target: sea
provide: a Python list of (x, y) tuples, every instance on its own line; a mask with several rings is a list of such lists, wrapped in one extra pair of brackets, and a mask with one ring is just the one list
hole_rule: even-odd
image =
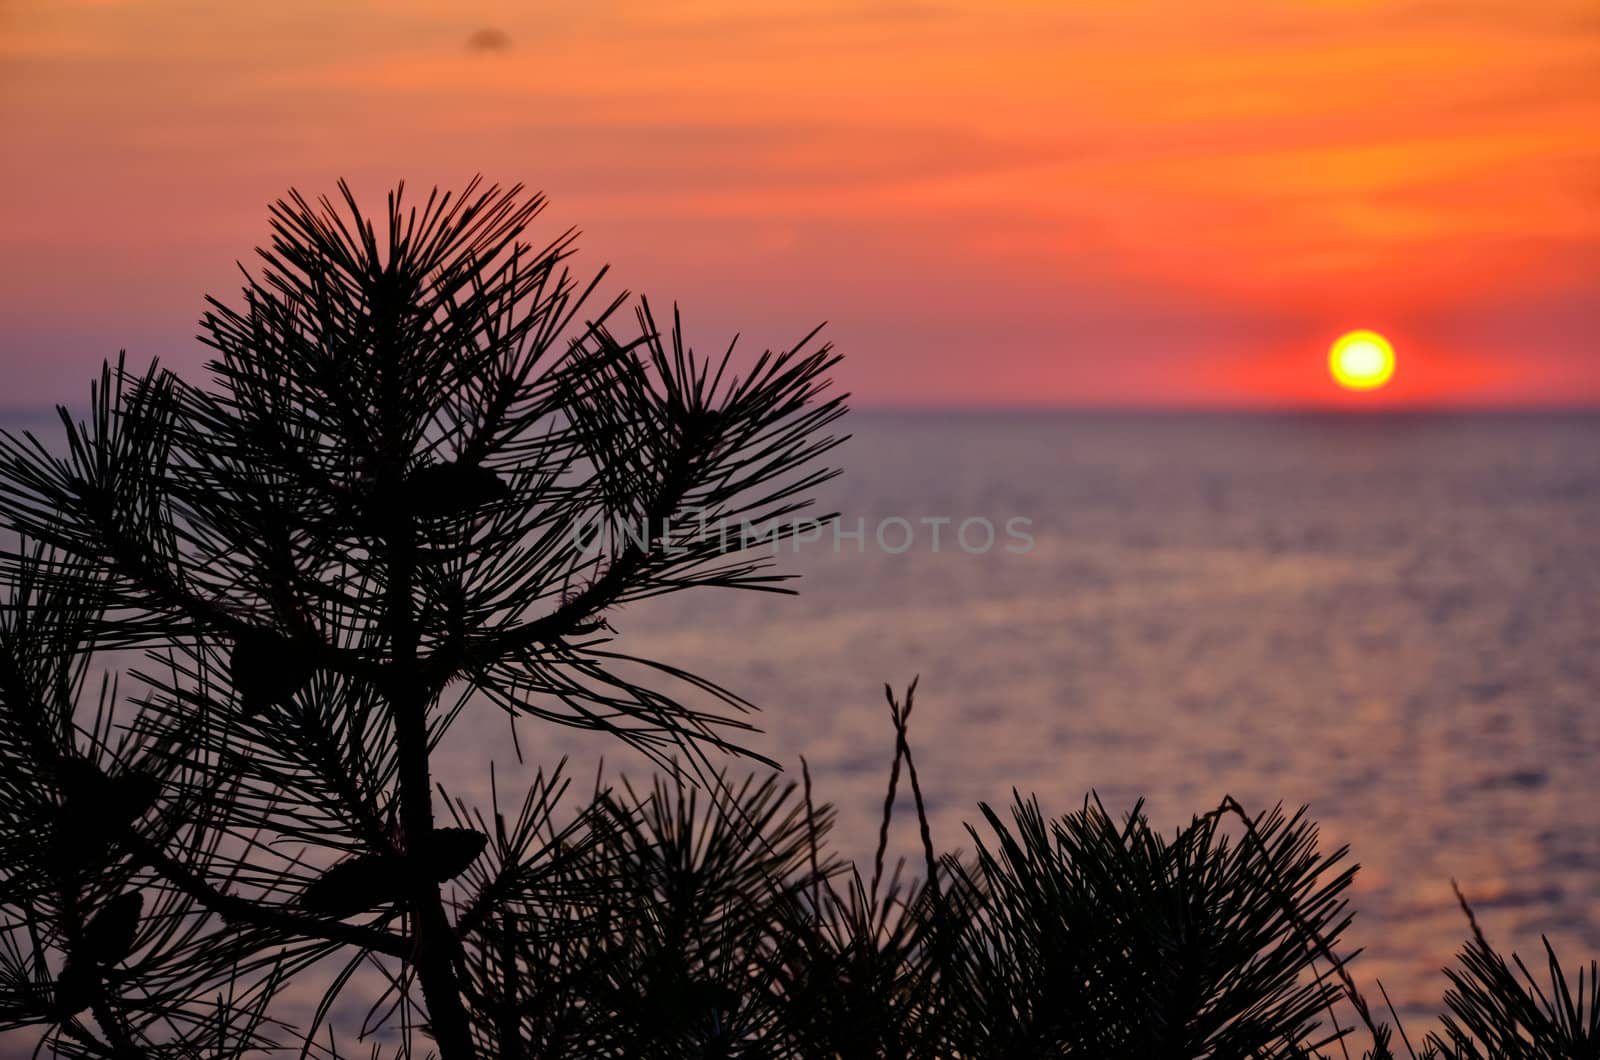
[[(1251, 811), (1307, 807), (1327, 851), (1347, 845), (1361, 867), (1350, 896), (1357, 917), (1343, 941), (1353, 976), (1373, 994), (1379, 980), (1416, 1039), (1440, 1010), (1444, 972), (1470, 933), (1451, 886), (1458, 883), (1490, 941), (1542, 968), (1545, 935), (1572, 966), (1600, 955), (1600, 415), (1579, 413), (1162, 413), (865, 410), (847, 416), (848, 441), (832, 455), (844, 473), (821, 488), (816, 514), (839, 514), (769, 556), (796, 596), (706, 588), (634, 604), (610, 615), (617, 650), (668, 662), (723, 684), (761, 708), (743, 744), (797, 776), (805, 758), (819, 798), (837, 806), (839, 849), (870, 860), (895, 743), (883, 689), (917, 684), (909, 736), (938, 847), (970, 850), (980, 802), (1003, 810), (1017, 792), (1063, 814), (1096, 797), (1118, 816), (1136, 807), (1168, 833), (1232, 795)], [(487, 799), (489, 759), (504, 801), (534, 768), (566, 758), (577, 789), (589, 791), (596, 770), (644, 779), (651, 767), (610, 737), (523, 720), (512, 737), (505, 716), (490, 708), (469, 709), (441, 748), (435, 778), (455, 794)], [(915, 823), (902, 799), (890, 853), (921, 863)], [(765, 767), (725, 755), (731, 773)]]

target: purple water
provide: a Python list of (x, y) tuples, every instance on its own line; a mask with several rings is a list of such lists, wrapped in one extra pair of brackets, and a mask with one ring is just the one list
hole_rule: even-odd
[[(803, 575), (798, 598), (706, 591), (633, 606), (611, 617), (622, 650), (669, 661), (720, 681), (764, 707), (748, 746), (793, 768), (806, 756), (821, 796), (840, 807), (839, 846), (870, 856), (892, 742), (880, 686), (922, 678), (911, 736), (941, 847), (962, 847), (979, 799), (1004, 804), (1014, 786), (1065, 812), (1094, 789), (1114, 812), (1145, 796), (1150, 817), (1168, 830), (1232, 792), (1248, 807), (1308, 804), (1328, 847), (1349, 843), (1359, 863), (1351, 943), (1367, 948), (1354, 971), (1367, 986), (1377, 977), (1418, 1025), (1439, 1008), (1445, 965), (1467, 934), (1449, 884), (1460, 881), (1492, 942), (1533, 956), (1544, 933), (1573, 960), (1600, 954), (1600, 813), (1600, 417), (1573, 415), (1157, 415), (873, 413), (848, 418), (855, 438), (837, 455), (847, 474), (825, 488), (825, 506), (866, 531), (864, 543), (827, 533), (780, 560)], [(437, 778), (460, 795), (486, 797), (491, 756), (507, 793), (519, 778), (501, 714), (470, 710), (442, 750)], [(602, 753), (612, 770), (646, 768), (606, 737), (524, 722), (518, 732), (531, 764), (573, 754), (581, 788)], [(996, 545), (975, 555), (952, 538), (957, 524), (975, 517), (997, 527)], [(1026, 518), (1033, 548), (1008, 551), (1005, 523)], [(896, 836), (900, 852), (919, 857), (909, 824)], [(926, 519), (946, 518), (937, 549)]]

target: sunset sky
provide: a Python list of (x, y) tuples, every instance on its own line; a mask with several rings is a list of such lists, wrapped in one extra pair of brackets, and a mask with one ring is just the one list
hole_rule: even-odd
[[(691, 337), (712, 348), (738, 330), (754, 345), (783, 345), (822, 319), (847, 357), (841, 378), (863, 404), (1303, 406), (1600, 404), (1600, 5), (1593, 0), (1260, 0), (828, 4), (772, 0), (657, 2), (207, 4), (0, 0), (0, 406), (80, 398), (97, 364), (121, 348), (190, 371), (205, 358), (192, 337), (204, 294), (236, 295), (238, 261), (266, 238), (266, 204), (292, 186), (321, 194), (344, 175), (376, 207), (392, 181), (458, 186), (475, 173), (549, 194), (543, 234), (581, 227), (584, 266), (612, 265), (613, 284), (683, 305)], [(1365, 396), (1338, 391), (1325, 371), (1328, 342), (1349, 328), (1374, 328), (1392, 339), (1400, 364), (1391, 386)]]

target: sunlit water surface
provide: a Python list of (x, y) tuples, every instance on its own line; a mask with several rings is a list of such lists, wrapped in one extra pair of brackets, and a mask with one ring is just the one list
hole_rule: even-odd
[[(1467, 934), (1449, 882), (1458, 880), (1494, 942), (1537, 958), (1541, 933), (1584, 961), (1600, 951), (1600, 416), (1297, 416), (869, 413), (852, 416), (842, 478), (826, 490), (825, 507), (867, 527), (866, 545), (830, 534), (780, 559), (803, 576), (797, 598), (709, 591), (631, 608), (615, 618), (622, 646), (715, 677), (764, 707), (753, 748), (792, 767), (805, 755), (820, 793), (840, 807), (843, 846), (870, 853), (893, 743), (880, 686), (921, 677), (911, 737), (941, 846), (970, 845), (962, 828), (980, 800), (1003, 804), (1015, 787), (1057, 812), (1076, 808), (1092, 790), (1116, 813), (1143, 797), (1151, 820), (1169, 830), (1232, 793), (1250, 808), (1308, 805), (1328, 849), (1349, 843), (1362, 867), (1353, 894), (1362, 979), (1381, 978), (1397, 1005), (1432, 1014), (1446, 985), (1441, 972)], [(484, 735), (453, 748), (449, 775), (468, 778), (482, 753), (503, 747), (503, 723), (474, 718)], [(956, 523), (986, 517), (1000, 531), (994, 549), (975, 556), (950, 539)], [(897, 516), (916, 526), (914, 546), (896, 555), (878, 546), (875, 528)], [(1008, 552), (1004, 523), (1015, 515), (1031, 519), (1032, 551)], [(579, 749), (587, 762), (597, 741), (561, 735), (547, 746)], [(936, 552), (928, 519), (949, 517)], [(906, 531), (888, 524), (884, 542), (899, 549)], [(905, 829), (898, 849), (915, 858), (915, 832)]]
[[(1143, 796), (1152, 821), (1167, 831), (1233, 793), (1250, 808), (1309, 805), (1327, 849), (1349, 843), (1359, 864), (1351, 944), (1366, 947), (1354, 970), (1367, 985), (1379, 977), (1404, 1013), (1432, 1016), (1446, 984), (1441, 971), (1467, 934), (1449, 886), (1458, 879), (1493, 942), (1536, 958), (1541, 933), (1574, 958), (1600, 954), (1600, 418), (1520, 415), (1303, 416), (857, 413), (823, 506), (867, 527), (865, 545), (828, 534), (779, 560), (803, 576), (798, 597), (706, 591), (629, 607), (613, 617), (622, 650), (667, 660), (724, 683), (764, 707), (749, 746), (795, 771), (806, 756), (820, 796), (838, 805), (842, 849), (870, 857), (893, 742), (881, 688), (921, 676), (911, 738), (941, 847), (971, 846), (962, 828), (980, 800), (1004, 804), (1015, 787), (1058, 813), (1077, 807), (1091, 790), (1119, 814)], [(437, 778), (457, 794), (486, 798), (490, 757), (508, 794), (519, 778), (502, 714), (470, 711), (444, 747)], [(609, 771), (646, 769), (607, 738), (522, 722), (518, 735), (531, 764), (571, 754), (583, 788), (602, 753)], [(972, 555), (952, 539), (955, 523), (988, 518), (1000, 532), (991, 550)], [(874, 541), (877, 525), (898, 516), (915, 527), (912, 547), (893, 554)], [(1031, 520), (1032, 550), (1008, 552), (1004, 523), (1015, 516)], [(896, 851), (918, 858), (914, 830), (897, 831)], [(949, 518), (936, 552), (927, 519)], [(891, 524), (884, 541), (899, 549), (906, 531)]]

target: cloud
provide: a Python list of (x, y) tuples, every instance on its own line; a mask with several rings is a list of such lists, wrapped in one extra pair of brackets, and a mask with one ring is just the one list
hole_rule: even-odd
[(512, 48), (512, 40), (505, 31), (492, 26), (479, 28), (467, 38), (466, 47), (468, 51), (477, 53), (503, 52)]

